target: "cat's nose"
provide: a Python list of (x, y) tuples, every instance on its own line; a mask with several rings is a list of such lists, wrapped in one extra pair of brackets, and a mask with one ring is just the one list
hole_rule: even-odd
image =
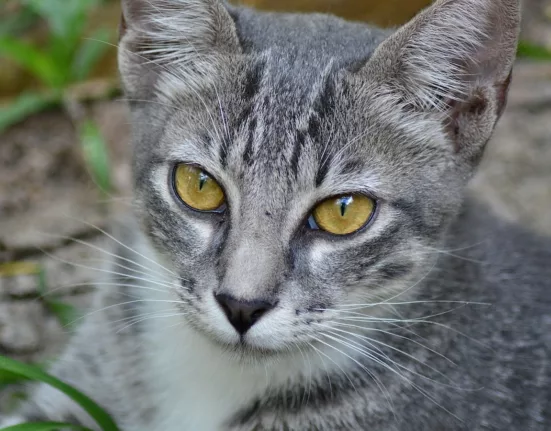
[(245, 301), (237, 299), (230, 295), (221, 293), (219, 294), (215, 294), (215, 298), (225, 313), (229, 321), (239, 334), (243, 335), (268, 311), (274, 307), (276, 303), (260, 300)]

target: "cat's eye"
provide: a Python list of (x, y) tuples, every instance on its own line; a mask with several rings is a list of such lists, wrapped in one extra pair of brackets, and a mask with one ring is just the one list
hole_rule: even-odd
[(311, 227), (315, 227), (335, 235), (345, 235), (353, 233), (365, 226), (371, 219), (375, 211), (375, 201), (367, 196), (360, 194), (345, 195), (337, 196), (327, 199), (316, 206), (312, 213), (311, 220), (309, 223)]
[(223, 190), (219, 184), (207, 173), (199, 167), (192, 165), (181, 163), (175, 167), (173, 175), (174, 190), (181, 200), (188, 206), (193, 209), (200, 211), (216, 211), (223, 207), (225, 200), (225, 195)]

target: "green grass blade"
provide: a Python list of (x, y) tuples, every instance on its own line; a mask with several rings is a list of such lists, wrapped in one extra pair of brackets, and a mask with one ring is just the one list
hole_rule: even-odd
[(37, 16), (27, 8), (23, 7), (15, 13), (2, 13), (2, 9), (0, 6), (0, 36), (4, 36), (8, 35), (15, 36), (20, 34), (31, 27), (36, 22)]
[(8, 36), (0, 37), (0, 54), (7, 57), (31, 73), (45, 85), (51, 87), (56, 87), (60, 78), (57, 65), (49, 56), (43, 53), (33, 46), (27, 43), (15, 39)]
[(35, 422), (33, 423), (28, 423), (15, 425), (0, 429), (0, 431), (56, 431), (63, 430), (86, 431), (91, 431), (91, 429), (80, 426), (62, 423), (54, 422)]
[[(47, 284), (47, 279), (45, 269), (43, 266), (39, 266), (37, 272), (38, 292), (48, 309), (58, 320), (63, 327), (70, 328), (75, 321), (80, 317), (79, 313), (75, 307), (58, 299), (60, 296), (54, 296), (48, 291)], [(1, 369), (0, 371), (0, 377), (1, 375)], [(1, 378), (0, 383), (1, 385)]]
[(103, 193), (107, 193), (112, 190), (112, 186), (110, 172), (109, 158), (105, 142), (97, 126), (92, 121), (88, 120), (80, 126), (80, 139), (85, 160), (92, 176), (93, 180)]
[(40, 381), (49, 385), (59, 390), (64, 393), (83, 408), (95, 421), (103, 431), (119, 431), (115, 423), (107, 413), (93, 401), (88, 397), (79, 391), (54, 377), (45, 372), (38, 367), (22, 363), (0, 355), (0, 368), (12, 373), (21, 375), (35, 381)]
[(517, 55), (520, 57), (532, 59), (537, 60), (551, 61), (551, 50), (543, 46), (538, 45), (525, 41), (520, 41), (518, 46), (518, 50)]
[(65, 328), (69, 328), (80, 318), (80, 314), (75, 307), (69, 304), (53, 299), (46, 299), (46, 305), (49, 311), (57, 318), (61, 325)]
[(94, 33), (88, 38), (84, 40), (78, 49), (75, 55), (72, 66), (72, 81), (80, 81), (86, 79), (89, 75), (94, 67), (105, 53), (110, 46), (102, 41), (108, 42), (110, 38), (110, 32), (105, 29), (100, 29)]
[(52, 33), (62, 38), (69, 38), (76, 33), (81, 33), (83, 25), (83, 19), (92, 8), (98, 4), (98, 0), (23, 0), (23, 3), (34, 12), (46, 20)]
[(23, 381), (27, 381), (28, 379), (18, 374), (14, 373), (1, 369), (0, 370), (0, 390), (4, 388), (5, 386), (22, 382)]
[(4, 107), (0, 107), (0, 133), (9, 127), (21, 121), (30, 115), (41, 111), (49, 107), (54, 106), (60, 103), (60, 98), (54, 94), (43, 95), (45, 94), (26, 93), (21, 95), (12, 103)]

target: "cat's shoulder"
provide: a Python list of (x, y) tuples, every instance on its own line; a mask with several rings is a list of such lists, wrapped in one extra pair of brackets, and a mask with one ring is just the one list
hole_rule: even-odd
[(450, 230), (451, 244), (456, 251), (450, 253), (460, 259), (452, 259), (456, 265), (463, 265), (462, 271), (471, 268), (485, 285), (494, 287), (493, 291), (498, 290), (502, 299), (514, 300), (537, 308), (543, 303), (551, 304), (551, 236), (538, 232), (518, 221), (514, 222), (499, 214), (483, 202), (470, 197), (465, 202), (463, 211)]

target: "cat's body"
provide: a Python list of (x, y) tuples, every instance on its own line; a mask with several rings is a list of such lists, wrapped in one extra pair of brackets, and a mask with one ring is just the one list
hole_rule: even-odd
[[(463, 198), (463, 189), (503, 108), (517, 35), (518, 5), (510, 0), (495, 8), (482, 0), (442, 1), (396, 35), (325, 16), (270, 15), (235, 8), (229, 16), (217, 2), (158, 0), (159, 10), (143, 1), (125, 2), (120, 70), (133, 110), (137, 220), (120, 231), (110, 277), (119, 287), (100, 287), (93, 308), (53, 372), (84, 391), (110, 411), (124, 431), (380, 430), (384, 431), (473, 430), (546, 430), (551, 428), (551, 242), (498, 219), (470, 198)], [(357, 191), (378, 198), (372, 222), (351, 235), (339, 237), (301, 227), (310, 207), (329, 196)], [(173, 161), (200, 164), (224, 186), (228, 204), (224, 214), (194, 212), (174, 199), (169, 166)], [(221, 291), (246, 303), (274, 298), (272, 308), (239, 339), (214, 299)], [(94, 426), (76, 406), (43, 385), (23, 412), (26, 417), (72, 420)], [(465, 68), (480, 80), (452, 76), (463, 63), (441, 58), (445, 40), (459, 55), (469, 55)], [(482, 22), (495, 24), (488, 42), (473, 26)], [(171, 50), (176, 28), (184, 28), (185, 41)], [(435, 35), (448, 20), (464, 16), (467, 22), (454, 22), (445, 34)], [(155, 25), (165, 29), (165, 44), (156, 39)], [(414, 73), (431, 61), (428, 75)], [(401, 67), (413, 68), (400, 83)], [(442, 127), (441, 113), (455, 128)], [(494, 51), (476, 51), (492, 41)], [(482, 67), (471, 68), (480, 54)], [(150, 64), (135, 60), (151, 55)], [(170, 6), (183, 11), (172, 17)], [(148, 37), (137, 37), (140, 27)]]
[[(237, 430), (265, 429), (270, 430), (365, 430), (547, 430), (551, 421), (549, 402), (551, 395), (549, 360), (551, 340), (551, 326), (549, 288), (551, 254), (549, 241), (543, 241), (507, 223), (499, 221), (483, 207), (469, 200), (466, 211), (452, 228), (443, 250), (455, 250), (440, 255), (436, 265), (408, 298), (412, 301), (459, 301), (418, 303), (402, 311), (404, 318), (423, 318), (441, 325), (416, 323), (398, 333), (420, 344), (381, 333), (369, 335), (422, 361), (425, 365), (382, 345), (381, 349), (404, 368), (400, 369), (409, 382), (387, 370), (375, 368), (372, 361), (359, 358), (362, 364), (377, 374), (378, 384), (362, 369), (345, 368), (356, 389), (335, 363), (314, 353), (307, 358), (303, 352), (267, 365), (247, 366), (229, 361), (217, 347), (179, 322), (179, 317), (147, 319), (157, 308), (163, 314), (167, 307), (164, 303), (115, 306), (111, 305), (135, 300), (134, 296), (159, 300), (169, 298), (160, 292), (101, 289), (93, 309), (109, 308), (89, 316), (65, 357), (54, 369), (56, 374), (90, 394), (113, 414), (124, 430), (205, 431), (222, 429)], [(40, 409), (31, 408), (38, 418), (66, 419), (86, 423), (80, 411), (45, 386), (38, 391)], [(306, 372), (317, 363), (322, 371), (316, 380), (292, 378), (301, 371)], [(148, 262), (120, 245), (116, 253), (144, 264)], [(128, 243), (141, 253), (148, 253), (141, 245)], [(342, 367), (348, 367), (342, 359), (337, 355), (332, 357)], [(415, 389), (410, 382), (423, 389), (425, 395)], [(407, 374), (406, 369), (415, 371), (421, 375)], [(146, 320), (135, 323), (142, 314)], [(331, 387), (326, 372), (332, 377)]]

